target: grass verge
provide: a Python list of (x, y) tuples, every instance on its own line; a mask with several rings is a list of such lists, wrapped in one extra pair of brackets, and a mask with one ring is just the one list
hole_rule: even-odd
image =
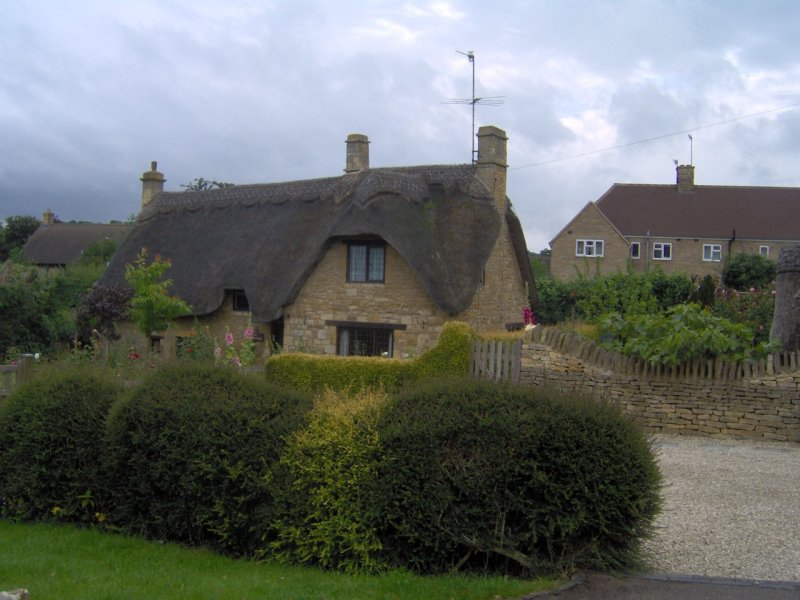
[(494, 577), (455, 576), (437, 577), (422, 577), (403, 572), (393, 572), (380, 576), (351, 576), (307, 568), (229, 559), (210, 552), (57, 524), (21, 524), (0, 520), (0, 591), (26, 587), (34, 598), (58, 598), (62, 600), (138, 600), (145, 597), (173, 600), (205, 599), (226, 600), (262, 599), (303, 600), (484, 600), (519, 597), (555, 586), (555, 579), (524, 581)]

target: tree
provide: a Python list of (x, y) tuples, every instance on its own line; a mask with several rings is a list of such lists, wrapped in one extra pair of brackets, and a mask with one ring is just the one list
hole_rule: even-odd
[(107, 238), (93, 243), (84, 250), (80, 258), (80, 263), (86, 265), (97, 265), (106, 266), (117, 249), (117, 243), (113, 240)]
[(30, 216), (14, 216), (6, 218), (5, 225), (0, 232), (0, 261), (6, 261), (14, 250), (22, 248), (27, 240), (36, 230), (40, 223), (36, 217)]
[(82, 297), (76, 316), (77, 334), (82, 343), (88, 343), (94, 330), (107, 339), (115, 340), (121, 338), (115, 328), (116, 323), (128, 317), (130, 309), (130, 304), (133, 293), (130, 288), (119, 286), (105, 286), (97, 284)]
[(201, 177), (202, 178), (197, 178), (188, 184), (181, 184), (180, 187), (184, 188), (184, 191), (202, 191), (230, 187), (234, 185), (233, 183), (214, 181), (216, 180), (207, 180)]
[(156, 255), (152, 262), (147, 263), (148, 250), (143, 248), (133, 263), (126, 266), (125, 278), (133, 291), (130, 314), (131, 319), (148, 339), (152, 333), (166, 330), (173, 319), (190, 314), (192, 309), (186, 302), (176, 296), (170, 296), (168, 290), (172, 284), (172, 280), (168, 279), (162, 281), (163, 276), (171, 267), (171, 262)]
[(740, 291), (745, 291), (752, 288), (761, 289), (776, 279), (776, 263), (761, 255), (740, 253), (732, 257), (724, 268), (722, 278), (724, 285)]

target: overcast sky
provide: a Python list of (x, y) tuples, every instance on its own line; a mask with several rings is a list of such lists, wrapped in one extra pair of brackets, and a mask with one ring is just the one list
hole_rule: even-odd
[(355, 132), (369, 135), (371, 167), (467, 163), (471, 153), (471, 107), (445, 102), (472, 97), (471, 64), (459, 51), (475, 52), (476, 97), (503, 96), (502, 106), (477, 106), (475, 123), (505, 128), (509, 138), (509, 194), (525, 230), (529, 249), (540, 251), (587, 202), (598, 199), (614, 182), (674, 183), (674, 159), (688, 164), (691, 150), (698, 184), (800, 186), (800, 3), (795, 0), (650, 0), (412, 1), (0, 0), (0, 217), (53, 210), (62, 220), (122, 221), (139, 210), (142, 172), (156, 159), (171, 191), (198, 177), (237, 183), (260, 183), (340, 175), (345, 165), (345, 136)]

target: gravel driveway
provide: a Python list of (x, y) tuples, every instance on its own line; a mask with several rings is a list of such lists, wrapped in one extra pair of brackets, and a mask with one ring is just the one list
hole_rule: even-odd
[(657, 533), (646, 546), (653, 572), (772, 581), (800, 581), (800, 445), (793, 444), (661, 435), (656, 435), (664, 484), (665, 507), (656, 522)]

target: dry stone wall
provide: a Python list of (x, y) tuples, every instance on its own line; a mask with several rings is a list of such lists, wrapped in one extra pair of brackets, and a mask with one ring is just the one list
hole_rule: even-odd
[(575, 336), (552, 330), (536, 328), (522, 349), (520, 382), (524, 384), (549, 387), (565, 392), (579, 392), (616, 404), (649, 431), (721, 437), (738, 436), (800, 443), (800, 372), (797, 353), (776, 358), (772, 362), (759, 364), (724, 363), (720, 361), (702, 361), (672, 369), (656, 368), (605, 350)]

